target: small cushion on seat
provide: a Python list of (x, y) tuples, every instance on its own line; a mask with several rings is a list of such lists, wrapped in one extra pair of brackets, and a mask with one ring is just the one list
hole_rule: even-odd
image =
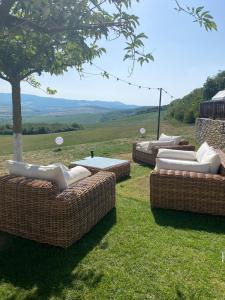
[(72, 168), (67, 171), (64, 171), (64, 176), (68, 186), (72, 185), (72, 184), (90, 176), (91, 174), (91, 172), (86, 168), (81, 166), (77, 166), (73, 168)]
[(201, 163), (202, 161), (202, 159), (204, 155), (207, 151), (208, 149), (209, 151), (210, 147), (207, 142), (204, 142), (200, 147), (196, 153), (196, 155), (197, 161)]
[(210, 165), (210, 173), (217, 174), (220, 166), (221, 164), (221, 160), (219, 155), (215, 150), (213, 147), (210, 147), (204, 154), (201, 161), (203, 163), (209, 163)]
[(157, 140), (159, 141), (150, 141), (148, 147), (148, 149), (146, 150), (150, 151), (153, 147), (170, 146), (174, 145), (174, 142), (172, 141), (163, 141)]
[(204, 173), (209, 173), (210, 171), (210, 164), (208, 163), (199, 163), (196, 161), (180, 160), (161, 158), (156, 158), (156, 165), (155, 170), (165, 169), (168, 170), (175, 170), (186, 171)]
[(160, 149), (159, 150), (157, 156), (159, 158), (169, 158), (174, 159), (185, 160), (196, 161), (196, 152), (192, 151), (175, 150), (171, 149), (166, 149), (162, 148)]
[(181, 142), (182, 138), (181, 136), (170, 136), (166, 135), (163, 133), (162, 133), (159, 138), (159, 141), (173, 141), (173, 143), (177, 145)]
[(10, 175), (22, 176), (24, 177), (40, 179), (47, 180), (55, 182), (59, 185), (60, 190), (63, 190), (67, 188), (67, 184), (61, 166), (57, 165), (42, 166), (30, 164), (24, 162), (20, 162), (9, 160), (7, 162), (7, 167)]

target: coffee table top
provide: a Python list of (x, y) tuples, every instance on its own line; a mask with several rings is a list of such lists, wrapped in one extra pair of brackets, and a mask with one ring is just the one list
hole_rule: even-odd
[(109, 168), (114, 166), (123, 164), (127, 163), (131, 163), (127, 160), (124, 160), (108, 158), (104, 157), (95, 157), (91, 158), (91, 157), (84, 158), (84, 159), (72, 162), (70, 163), (73, 164), (83, 166), (97, 168), (102, 169)]

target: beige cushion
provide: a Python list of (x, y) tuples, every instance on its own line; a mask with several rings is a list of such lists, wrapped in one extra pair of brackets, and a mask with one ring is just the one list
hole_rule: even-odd
[(47, 180), (55, 182), (59, 185), (60, 190), (63, 190), (67, 188), (67, 184), (61, 166), (56, 166), (52, 165), (48, 166), (42, 166), (30, 164), (22, 162), (20, 162), (9, 160), (7, 163), (8, 170), (10, 175), (22, 176), (32, 178)]
[(159, 141), (150, 141), (148, 147), (148, 149), (146, 150), (151, 151), (152, 148), (157, 146), (160, 147), (165, 146), (163, 147), (170, 146), (174, 145), (174, 141), (170, 140), (172, 141), (163, 141), (157, 140)]
[(210, 165), (210, 173), (217, 174), (218, 172), (218, 170), (221, 164), (220, 156), (219, 155), (215, 150), (213, 147), (211, 147), (205, 152), (202, 158), (202, 163), (209, 163)]
[(67, 171), (64, 171), (65, 180), (66, 180), (68, 186), (69, 186), (81, 180), (90, 176), (91, 174), (91, 172), (86, 168), (81, 166), (77, 166)]
[(207, 151), (208, 149), (209, 151), (210, 147), (207, 142), (204, 142), (200, 147), (196, 153), (196, 157), (198, 162), (202, 162), (203, 157), (204, 155)]
[(180, 160), (161, 158), (156, 158), (156, 165), (155, 169), (158, 170), (162, 169), (171, 170), (177, 170), (194, 172), (207, 173), (211, 172), (210, 171), (210, 164), (206, 163), (199, 163), (196, 161), (184, 160)]
[(185, 160), (196, 161), (196, 152), (192, 151), (175, 150), (171, 149), (166, 149), (160, 148), (162, 149), (159, 149), (157, 157), (160, 158), (169, 158), (174, 159)]
[(170, 136), (166, 135), (163, 133), (162, 133), (159, 138), (159, 141), (173, 141), (174, 144), (179, 144), (181, 142), (182, 138), (181, 136)]

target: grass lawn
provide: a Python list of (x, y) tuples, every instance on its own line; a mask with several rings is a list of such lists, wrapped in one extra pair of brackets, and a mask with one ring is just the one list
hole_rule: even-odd
[[(224, 218), (180, 212), (161, 210), (151, 211), (149, 203), (149, 176), (151, 169), (147, 167), (132, 164), (132, 171), (130, 179), (117, 184), (117, 200), (116, 209), (107, 215), (102, 221), (77, 243), (67, 249), (62, 249), (3, 234), (0, 235), (0, 300), (73, 300), (78, 299), (83, 300), (105, 300), (114, 299), (118, 300), (147, 299), (184, 299), (189, 300), (210, 299), (225, 299), (225, 265), (221, 261), (221, 250), (225, 249), (225, 231)], [(61, 152), (53, 152), (54, 147), (51, 143), (53, 135), (29, 137), (25, 138), (25, 150), (24, 157), (26, 161), (45, 164), (58, 161), (68, 164), (72, 160), (88, 155), (92, 148), (99, 155), (126, 158), (131, 158), (131, 143), (137, 136), (138, 128), (146, 123), (150, 137), (155, 129), (155, 121), (149, 121), (153, 128), (144, 120), (137, 119), (137, 122), (128, 120), (124, 123), (111, 125), (110, 128), (91, 128), (81, 133), (74, 133), (73, 145), (69, 139)], [(193, 137), (193, 128), (164, 123), (162, 125), (163, 131), (176, 134), (185, 132), (184, 137)], [(5, 160), (11, 157), (10, 147), (3, 143), (0, 150), (0, 175), (5, 173)]]
[[(225, 230), (224, 219), (225, 218), (163, 210), (157, 210), (151, 211), (149, 204), (149, 178), (150, 168), (132, 164), (132, 178), (117, 184), (117, 208), (104, 218), (96, 227), (77, 243), (65, 250), (41, 244), (20, 238), (4, 235), (0, 238), (0, 300), (63, 299), (101, 299), (197, 299), (225, 299), (225, 266), (221, 261), (221, 250), (225, 248)], [(129, 158), (129, 154), (120, 154), (127, 149), (117, 148), (118, 152), (114, 156)], [(35, 154), (31, 152), (31, 156)]]

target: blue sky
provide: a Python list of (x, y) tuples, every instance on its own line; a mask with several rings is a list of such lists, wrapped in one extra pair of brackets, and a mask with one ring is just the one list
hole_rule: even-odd
[[(101, 42), (107, 49), (107, 53), (100, 58), (95, 60), (95, 64), (117, 76), (126, 80), (139, 84), (152, 87), (162, 87), (177, 98), (183, 96), (195, 88), (202, 86), (207, 77), (215, 74), (220, 70), (225, 70), (225, 0), (204, 0), (200, 1), (192, 0), (180, 0), (181, 3), (191, 6), (197, 6), (204, 5), (207, 10), (214, 16), (218, 26), (218, 31), (207, 32), (197, 24), (193, 22), (191, 17), (181, 13), (179, 15), (174, 9), (175, 5), (173, 0), (140, 0), (140, 4), (134, 3), (131, 12), (140, 17), (140, 26), (138, 30), (146, 33), (149, 38), (145, 42), (145, 48), (146, 52), (152, 52), (155, 59), (155, 61), (140, 67), (137, 64), (131, 78), (128, 71), (129, 64), (123, 62), (123, 41), (119, 40), (108, 42)], [(121, 101), (128, 104), (147, 105), (156, 105), (158, 101), (158, 92), (138, 89), (112, 79), (108, 80), (98, 76), (88, 75), (81, 79), (78, 75), (75, 70), (71, 70), (64, 75), (56, 77), (43, 74), (39, 79), (43, 87), (49, 86), (57, 89), (58, 92), (55, 97), (60, 97), (72, 99), (105, 100), (110, 101), (114, 100)], [(22, 92), (39, 95), (46, 96), (43, 92), (35, 89), (26, 84), (22, 84)], [(6, 83), (0, 80), (0, 92), (10, 92), (10, 86)], [(84, 68), (88, 72), (97, 73), (100, 72), (93, 67), (88, 67)], [(165, 95), (163, 98), (163, 104), (167, 103), (172, 100)]]

